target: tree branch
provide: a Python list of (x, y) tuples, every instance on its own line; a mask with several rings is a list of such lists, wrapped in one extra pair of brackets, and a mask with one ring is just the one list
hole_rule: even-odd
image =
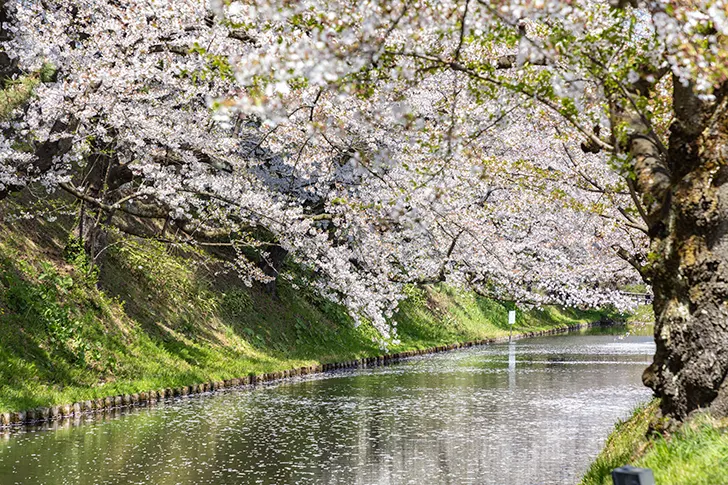
[(617, 245), (613, 245), (612, 248), (618, 256), (630, 264), (640, 275), (647, 284), (649, 281), (649, 277), (646, 272), (644, 267), (636, 257), (625, 249)]
[(461, 21), (459, 37), (459, 41), (453, 57), (457, 62), (460, 58), (460, 55), (462, 47), (464, 43), (465, 34), (466, 28), (466, 21), (470, 0), (466, 0), (463, 14), (461, 18)]

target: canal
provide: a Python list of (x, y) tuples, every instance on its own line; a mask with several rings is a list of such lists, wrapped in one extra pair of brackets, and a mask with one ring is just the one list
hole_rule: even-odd
[(626, 335), (624, 329), (599, 329), (455, 351), (412, 359), (391, 366), (338, 372), (246, 390), (188, 398), (111, 418), (96, 415), (80, 425), (70, 423), (55, 430), (31, 430), (0, 435), (0, 484), (359, 484), (363, 485), (428, 484), (558, 485), (576, 483), (618, 419), (627, 417), (631, 409), (650, 398), (650, 391), (642, 386), (640, 376), (655, 350), (651, 336)]

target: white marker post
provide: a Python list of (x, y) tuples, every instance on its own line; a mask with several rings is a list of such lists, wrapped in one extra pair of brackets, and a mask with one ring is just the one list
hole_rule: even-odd
[(516, 311), (514, 310), (510, 310), (508, 316), (508, 322), (510, 326), (509, 337), (509, 343), (512, 339), (512, 328), (516, 321)]

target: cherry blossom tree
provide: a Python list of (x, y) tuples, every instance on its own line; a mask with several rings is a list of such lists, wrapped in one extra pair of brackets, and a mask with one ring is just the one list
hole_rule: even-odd
[[(231, 262), (244, 280), (268, 282), (278, 275), (280, 254), (288, 253), (311, 266), (323, 291), (350, 307), (354, 316), (369, 318), (387, 337), (387, 321), (398, 301), (397, 288), (388, 284), (387, 273), (374, 260), (369, 268), (357, 265), (348, 245), (334, 245), (305, 200), (314, 200), (316, 191), (282, 190), (274, 167), (283, 156), (264, 146), (255, 117), (237, 119), (233, 125), (219, 119), (227, 101), (240, 90), (227, 59), (233, 54), (243, 55), (255, 42), (245, 31), (217, 18), (202, 2), (53, 2), (7, 2), (3, 5), (6, 94), (16, 82), (52, 71), (35, 88), (32, 96), (17, 106), (3, 120), (1, 196), (30, 184), (43, 184), (50, 191), (61, 190), (81, 201), (80, 232), (92, 259), (103, 253), (110, 231), (171, 243), (223, 248), (231, 258)], [(282, 178), (299, 184), (289, 173)]]
[(244, 280), (268, 282), (280, 276), (280, 260), (287, 256), (305, 267), (318, 291), (376, 325), (385, 340), (396, 337), (393, 315), (405, 284), (445, 282), (528, 304), (628, 305), (618, 288), (640, 276), (654, 288), (658, 353), (644, 380), (662, 397), (665, 413), (680, 417), (703, 405), (725, 412), (728, 357), (718, 351), (726, 342), (725, 274), (723, 169), (724, 153), (725, 4), (710, 0), (695, 8), (676, 3), (449, 0), (206, 2), (187, 0), (120, 1), (16, 0), (3, 3), (1, 68), (5, 95), (31, 79), (33, 95), (9, 106), (0, 126), (0, 197), (34, 183), (65, 192), (79, 201), (82, 238), (92, 258), (101, 253), (110, 231), (177, 244), (222, 247)]
[[(373, 321), (385, 337), (394, 336), (389, 323), (404, 284), (444, 281), (468, 285), (487, 294), (540, 305), (555, 302), (573, 305), (626, 304), (615, 286), (631, 278), (612, 251), (629, 235), (629, 250), (641, 247), (615, 218), (626, 205), (624, 190), (599, 164), (587, 161), (560, 130), (560, 123), (519, 100), (489, 105), (474, 97), (463, 74), (443, 73), (419, 84), (407, 80), (383, 89), (373, 79), (354, 79), (351, 94), (333, 71), (310, 75), (322, 85), (317, 88), (307, 76), (271, 84), (250, 69), (251, 83), (242, 76), (244, 61), (265, 62), (261, 52), (269, 50), (283, 30), (298, 22), (294, 16), (254, 29), (250, 8), (235, 3), (216, 13), (200, 2), (89, 3), (61, 2), (8, 2), (4, 7), (8, 80), (52, 70), (30, 100), (18, 107), (4, 123), (3, 194), (34, 182), (61, 189), (81, 201), (81, 233), (91, 257), (103, 252), (109, 229), (165, 242), (231, 248), (237, 270), (247, 280), (269, 281), (276, 278), (281, 256), (289, 255), (310, 268), (319, 291)], [(514, 140), (535, 132), (529, 154)], [(284, 36), (287, 42), (308, 28), (302, 23)], [(280, 102), (248, 102), (255, 97), (276, 98)], [(286, 60), (282, 52), (270, 62)]]
[[(380, 121), (386, 105), (409, 97), (410, 91), (434, 82), (431, 92), (448, 88), (443, 76), (460, 79), (459, 88), (468, 93), (464, 105), (490, 106), (522, 103), (526, 110), (543, 110), (568, 140), (579, 139), (582, 152), (597, 155), (624, 178), (624, 187), (633, 201), (633, 209), (615, 205), (630, 226), (650, 239), (650, 251), (644, 258), (619, 246), (614, 249), (654, 287), (657, 353), (653, 364), (645, 371), (644, 380), (662, 399), (663, 412), (681, 419), (697, 408), (709, 407), (718, 414), (728, 414), (728, 356), (722, 351), (728, 342), (726, 218), (726, 64), (727, 5), (723, 0), (681, 1), (643, 1), (452, 0), (442, 1), (289, 2), (237, 3), (219, 10), (241, 20), (256, 18), (250, 25), (260, 40), (260, 48), (237, 60), (237, 79), (249, 89), (237, 104), (240, 111), (260, 113), (275, 126), (293, 121), (286, 113), (292, 99), (320, 98), (330, 91), (349, 113), (364, 114), (375, 100)], [(484, 124), (459, 113), (453, 98), (437, 121), (446, 126), (434, 148), (440, 162), (470, 157), (463, 126)], [(308, 128), (331, 134), (347, 129), (344, 115), (322, 122), (309, 119)], [(587, 178), (600, 188), (604, 180)], [(405, 111), (399, 118), (407, 121), (412, 113)]]

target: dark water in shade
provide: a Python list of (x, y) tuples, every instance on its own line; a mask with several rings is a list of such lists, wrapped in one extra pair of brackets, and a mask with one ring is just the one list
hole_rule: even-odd
[(626, 417), (635, 405), (650, 398), (650, 392), (641, 386), (640, 377), (655, 348), (650, 337), (635, 336), (622, 338), (598, 330), (578, 334), (532, 339), (429, 356), (386, 367), (345, 372), (302, 381), (188, 399), (111, 419), (49, 431), (36, 431), (0, 436), (0, 484), (377, 484), (495, 484), (502, 485), (569, 484), (577, 482), (618, 418)]

